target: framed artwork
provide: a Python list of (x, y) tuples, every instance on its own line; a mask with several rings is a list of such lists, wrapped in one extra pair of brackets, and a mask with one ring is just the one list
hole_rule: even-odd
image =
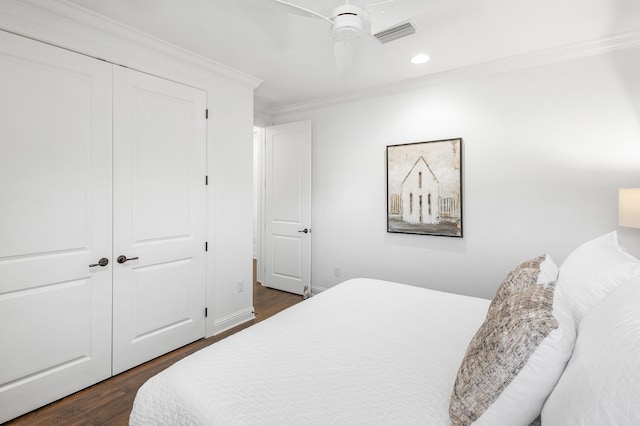
[(462, 138), (386, 146), (387, 165), (387, 232), (457, 237), (463, 237), (462, 215)]

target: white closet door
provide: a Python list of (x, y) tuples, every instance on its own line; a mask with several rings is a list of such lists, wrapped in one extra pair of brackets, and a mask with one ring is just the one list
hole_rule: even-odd
[[(111, 65), (100, 61), (0, 31), (0, 380), (0, 423), (111, 376), (111, 276), (113, 264), (111, 257), (111, 174), (112, 170), (111, 131)], [(101, 257), (110, 261), (107, 266), (89, 266), (98, 262)]]
[[(206, 92), (127, 69), (115, 67), (114, 72), (114, 292), (113, 369), (115, 374), (205, 336), (205, 279), (206, 123), (205, 118)], [(116, 261), (119, 255), (130, 259), (121, 264)]]

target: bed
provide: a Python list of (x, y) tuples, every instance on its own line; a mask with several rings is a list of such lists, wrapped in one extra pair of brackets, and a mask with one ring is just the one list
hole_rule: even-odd
[(342, 283), (253, 326), (202, 350), (153, 378), (139, 390), (131, 420), (131, 424), (278, 424), (282, 425), (321, 424), (443, 424), (448, 418), (449, 398), (455, 376), (469, 341), (484, 319), (489, 300), (461, 296), (394, 283), (369, 279), (356, 279)]
[[(374, 425), (529, 424), (542, 416), (542, 424), (590, 424), (567, 421), (566, 407), (573, 405), (587, 414), (594, 404), (573, 399), (572, 383), (562, 383), (564, 373), (580, 381), (585, 375), (569, 361), (575, 345), (581, 307), (570, 303), (571, 285), (566, 284), (564, 293), (558, 290), (562, 275), (572, 279), (570, 267), (560, 272), (547, 254), (523, 263), (510, 272), (492, 300), (453, 294), (386, 281), (362, 278), (349, 280), (187, 357), (147, 381), (138, 391), (130, 418), (130, 425)], [(626, 267), (608, 293), (640, 277), (640, 263), (620, 248), (614, 233), (585, 244), (598, 245), (621, 254), (616, 270)], [(531, 351), (514, 365), (508, 363), (522, 356), (522, 346), (515, 355), (510, 351), (514, 340), (505, 339), (504, 329), (543, 329)], [(534, 300), (551, 297), (535, 328), (531, 326), (531, 300), (519, 305), (522, 293), (535, 292)], [(581, 257), (576, 269), (610, 267)], [(635, 407), (613, 420), (640, 419)], [(627, 363), (640, 359), (640, 352), (626, 351)], [(626, 402), (640, 403), (635, 390), (624, 397)], [(600, 305), (605, 296), (589, 294), (593, 306)], [(630, 294), (623, 295), (620, 302), (634, 300)], [(515, 372), (506, 382), (493, 382)], [(553, 398), (554, 388), (560, 388), (560, 395)], [(599, 319), (596, 328), (603, 328)], [(523, 341), (519, 334), (514, 341)]]

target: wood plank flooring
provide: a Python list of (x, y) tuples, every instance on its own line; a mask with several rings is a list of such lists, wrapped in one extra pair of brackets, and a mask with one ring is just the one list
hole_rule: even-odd
[(6, 423), (6, 426), (93, 425), (128, 426), (128, 419), (137, 390), (146, 380), (189, 354), (218, 341), (267, 318), (303, 300), (300, 296), (264, 287), (254, 281), (254, 304), (256, 319), (236, 327), (219, 335), (206, 339), (202, 339), (83, 390)]

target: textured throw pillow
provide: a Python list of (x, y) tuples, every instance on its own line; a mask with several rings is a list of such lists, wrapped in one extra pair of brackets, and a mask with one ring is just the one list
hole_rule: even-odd
[(521, 290), (534, 284), (539, 284), (544, 285), (555, 282), (558, 276), (558, 268), (549, 255), (546, 254), (527, 261), (519, 265), (511, 271), (509, 273), (498, 289), (490, 305), (489, 312), (503, 304), (507, 298)]
[(629, 254), (618, 243), (617, 233), (615, 231), (585, 243), (574, 250), (561, 265), (557, 285), (558, 289), (564, 296), (573, 315), (576, 326), (578, 326), (584, 315), (610, 292), (621, 284), (640, 277), (640, 261)]
[(575, 338), (575, 328), (564, 299), (555, 293), (556, 268), (549, 256), (545, 255), (526, 262), (511, 271), (498, 290), (490, 306), (485, 321), (470, 343), (456, 379), (450, 403), (450, 417), (453, 425), (529, 425), (539, 414), (545, 400), (557, 382), (571, 354)]
[(620, 286), (607, 296), (585, 316), (579, 327), (578, 337), (573, 354), (557, 385), (546, 402), (542, 411), (542, 424), (553, 426), (578, 425), (585, 426), (616, 425), (640, 425), (640, 281), (636, 280)]

